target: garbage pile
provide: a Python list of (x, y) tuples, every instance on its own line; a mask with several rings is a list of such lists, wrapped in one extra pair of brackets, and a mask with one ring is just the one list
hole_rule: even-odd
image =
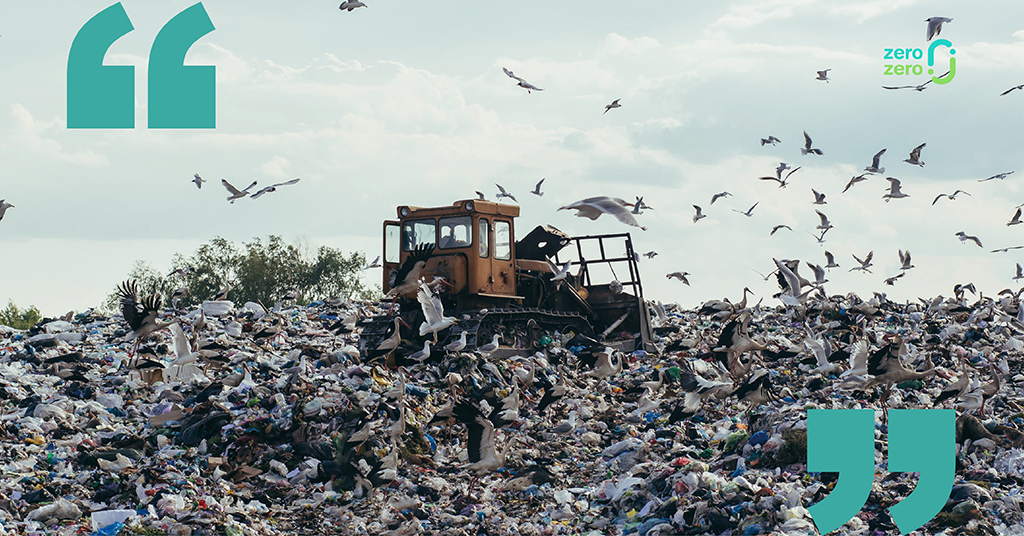
[[(142, 340), (126, 340), (131, 331), (121, 316), (106, 317), (92, 311), (42, 323), (27, 332), (0, 327), (0, 534), (164, 534), (178, 536), (263, 534), (470, 535), (809, 535), (818, 534), (807, 509), (830, 493), (839, 474), (807, 472), (807, 409), (875, 409), (876, 480), (863, 510), (839, 531), (856, 535), (899, 534), (887, 509), (913, 492), (916, 474), (886, 473), (887, 415), (880, 409), (957, 407), (956, 481), (947, 505), (919, 534), (1024, 534), (1021, 505), (1024, 462), (1024, 331), (1019, 294), (1006, 293), (969, 304), (962, 297), (911, 305), (839, 295), (806, 307), (742, 308), (720, 301), (692, 310), (652, 303), (655, 339), (650, 347), (625, 353), (576, 333), (548, 333), (539, 348), (514, 348), (514, 339), (472, 352), (443, 350), (443, 339), (423, 362), (402, 359), (420, 348), (412, 343), (373, 357), (359, 342), (360, 320), (387, 313), (388, 305), (337, 300), (268, 311), (256, 303), (208, 302), (188, 315), (161, 314), (171, 324)], [(894, 357), (916, 379), (884, 382), (877, 363)]]

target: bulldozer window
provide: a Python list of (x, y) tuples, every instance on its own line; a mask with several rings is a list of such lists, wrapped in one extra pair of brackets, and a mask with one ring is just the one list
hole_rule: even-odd
[(478, 235), (479, 239), (478, 246), (479, 257), (486, 258), (489, 256), (489, 224), (487, 219), (479, 219), (479, 228)]
[(412, 251), (414, 247), (424, 244), (436, 244), (436, 228), (434, 220), (417, 220), (417, 221), (404, 222), (402, 234), (402, 249), (407, 252)]
[(439, 222), (441, 233), (439, 245), (441, 249), (445, 249), (465, 247), (471, 245), (471, 228), (472, 222), (470, 216), (461, 216), (457, 217), (440, 218)]
[(395, 225), (387, 225), (385, 228), (385, 263), (396, 263), (400, 262), (399, 245), (399, 227), (396, 223)]
[(494, 249), (494, 258), (498, 260), (511, 260), (511, 235), (510, 223), (503, 221), (496, 221), (494, 225), (495, 232)]

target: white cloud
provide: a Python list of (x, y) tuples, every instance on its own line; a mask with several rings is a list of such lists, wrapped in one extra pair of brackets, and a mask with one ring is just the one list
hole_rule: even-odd
[(289, 178), (290, 176), (288, 172), (290, 165), (289, 161), (281, 155), (275, 155), (267, 162), (260, 166), (260, 170), (264, 173), (274, 178), (281, 179)]
[(854, 2), (846, 1), (832, 5), (830, 8), (830, 13), (840, 15), (847, 15), (856, 17), (858, 23), (862, 23), (869, 19), (906, 7), (920, 3), (920, 0), (871, 0), (870, 1)]
[(18, 102), (10, 106), (10, 114), (13, 120), (11, 124), (11, 131), (5, 138), (5, 144), (17, 149), (75, 164), (90, 166), (103, 166), (108, 164), (106, 156), (90, 150), (71, 152), (65, 150), (61, 143), (47, 136), (52, 131), (62, 132), (66, 130), (66, 123), (61, 119), (56, 118), (50, 121), (36, 120), (28, 110)]

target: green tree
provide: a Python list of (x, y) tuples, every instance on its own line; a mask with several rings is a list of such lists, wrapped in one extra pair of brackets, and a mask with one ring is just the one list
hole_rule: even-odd
[(20, 309), (14, 304), (12, 300), (9, 300), (6, 308), (0, 311), (0, 324), (21, 330), (26, 330), (38, 324), (42, 317), (41, 313), (34, 305), (24, 309)]

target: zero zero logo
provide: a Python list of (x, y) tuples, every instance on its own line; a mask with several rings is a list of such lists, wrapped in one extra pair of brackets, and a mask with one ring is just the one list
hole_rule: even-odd
[[(940, 85), (946, 84), (952, 81), (956, 74), (956, 61), (954, 56), (956, 52), (952, 47), (952, 43), (946, 39), (937, 39), (930, 44), (927, 51), (927, 70), (920, 62), (925, 56), (925, 52), (918, 48), (885, 48), (883, 58), (887, 60), (903, 60), (908, 62), (901, 64), (886, 64), (883, 75), (912, 75), (919, 76), (927, 72), (933, 82)], [(947, 75), (935, 76), (935, 49), (940, 46), (949, 47), (949, 71)], [(919, 60), (911, 64), (911, 60)]]
[[(215, 28), (200, 1), (179, 13), (164, 25), (156, 37), (150, 52), (148, 70), (148, 128), (191, 128), (214, 129), (216, 122), (216, 66), (184, 66), (184, 58), (191, 45)], [(68, 56), (67, 79), (67, 125), (68, 129), (91, 128), (135, 128), (134, 105), (134, 65), (103, 66), (103, 58), (111, 45), (134, 28), (120, 1), (92, 17), (77, 33)]]

